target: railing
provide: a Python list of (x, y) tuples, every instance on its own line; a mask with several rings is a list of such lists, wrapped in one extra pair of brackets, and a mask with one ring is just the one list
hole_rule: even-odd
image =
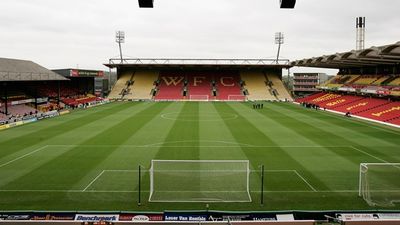
[(276, 59), (178, 59), (156, 58), (131, 58), (120, 60), (122, 59), (113, 58), (109, 60), (109, 64), (112, 65), (128, 64), (131, 65), (236, 65), (240, 66), (245, 65), (281, 65), (290, 66), (290, 61), (287, 59), (281, 59), (277, 61)]

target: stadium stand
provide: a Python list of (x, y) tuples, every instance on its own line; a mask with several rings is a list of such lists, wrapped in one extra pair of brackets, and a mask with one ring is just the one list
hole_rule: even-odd
[(131, 87), (131, 93), (125, 96), (126, 99), (139, 100), (148, 100), (152, 99), (152, 91), (155, 87), (154, 82), (157, 80), (159, 72), (157, 71), (136, 71), (133, 77), (133, 83)]
[(271, 93), (271, 92), (267, 90), (269, 89), (266, 84), (266, 79), (263, 73), (259, 72), (251, 71), (247, 71), (245, 72), (241, 72), (241, 77), (248, 92), (247, 98), (250, 100), (254, 101), (259, 100), (278, 100)]
[(343, 112), (344, 113), (349, 112), (352, 114), (356, 114), (375, 108), (379, 107), (386, 104), (390, 103), (389, 101), (381, 99), (373, 98), (365, 98), (360, 100), (344, 106), (335, 108), (335, 111)]
[(33, 108), (29, 106), (22, 104), (20, 105), (13, 106), (9, 108), (9, 113), (13, 115), (20, 116), (27, 114), (34, 113), (36, 110)]
[(314, 99), (318, 98), (326, 94), (325, 92), (318, 92), (320, 93), (316, 93), (305, 97), (299, 98), (298, 97), (295, 101), (299, 103), (304, 102), (309, 102)]
[(400, 116), (399, 118), (391, 119), (386, 122), (394, 124), (396, 125), (400, 125)]
[(378, 79), (371, 83), (373, 85), (380, 85), (384, 82), (390, 78), (392, 77), (385, 75), (382, 76), (379, 76)]
[(65, 98), (61, 100), (66, 104), (66, 105), (75, 107), (81, 104), (85, 104), (97, 101), (98, 100), (100, 100), (101, 99), (97, 97), (89, 94), (90, 95), (85, 95), (74, 98)]
[(122, 74), (117, 81), (110, 93), (109, 96), (110, 99), (122, 99), (126, 93), (125, 92), (127, 86), (132, 77), (133, 72), (126, 72)]
[(338, 83), (341, 84), (350, 84), (356, 81), (360, 76), (358, 75), (343, 75), (345, 76), (340, 76), (339, 79)]
[(165, 71), (167, 72), (160, 72), (157, 88), (157, 92), (154, 98), (156, 100), (179, 100), (184, 99), (184, 97), (183, 93), (185, 76), (181, 74), (175, 72), (171, 72)]
[(394, 124), (399, 124), (400, 116), (400, 101), (394, 101), (394, 102), (384, 99), (370, 97), (340, 94), (320, 92), (307, 97), (297, 99), (296, 102), (301, 103), (306, 103), (318, 105), (319, 107), (329, 109), (338, 112), (345, 113), (349, 113), (361, 117)]
[[(400, 86), (400, 76), (396, 77), (391, 78), (394, 79), (387, 84), (389, 85), (396, 86)], [(385, 83), (387, 82), (386, 80)]]
[[(31, 89), (37, 88), (38, 92), (39, 95), (43, 97), (52, 97), (54, 98), (58, 96), (58, 89), (57, 85), (53, 83), (48, 83), (50, 84), (39, 84), (35, 86), (37, 87), (31, 87)], [(60, 84), (60, 89), (61, 97), (66, 97), (75, 96), (81, 94), (82, 94), (78, 88), (73, 87), (68, 84), (68, 82), (67, 82)]]
[(278, 100), (282, 100), (282, 101), (286, 100), (291, 101), (293, 100), (291, 96), (284, 85), (282, 81), (277, 75), (273, 74), (267, 74), (267, 82), (271, 82), (271, 86), (274, 88), (274, 92), (273, 93), (277, 98)]
[(370, 109), (369, 110), (357, 113), (358, 116), (360, 116), (376, 120), (385, 122), (395, 118), (398, 118), (400, 114), (400, 102), (394, 102), (386, 104), (385, 104), (381, 106)]
[(329, 100), (324, 102), (319, 105), (320, 107), (329, 109), (333, 109), (350, 104), (359, 100), (364, 99), (364, 97), (358, 96), (347, 95), (343, 95), (339, 97), (334, 99), (335, 100)]
[(220, 73), (215, 73), (214, 78), (216, 82), (217, 92), (217, 99), (220, 100), (241, 100), (241, 101), (245, 100), (245, 97), (242, 92), (240, 83), (241, 79), (239, 73), (235, 72), (228, 72), (224, 73), (220, 72)]
[(330, 101), (341, 97), (341, 95), (332, 93), (325, 93), (315, 98), (310, 98), (307, 102), (321, 106), (324, 102)]
[(353, 84), (368, 85), (374, 83), (376, 80), (377, 82), (378, 77), (375, 75), (362, 75), (357, 78), (358, 79), (353, 80), (353, 82), (348, 82), (348, 84)]

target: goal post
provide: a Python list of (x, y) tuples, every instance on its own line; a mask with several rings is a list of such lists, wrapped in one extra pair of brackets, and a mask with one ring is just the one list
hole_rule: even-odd
[(209, 95), (190, 95), (189, 98), (191, 101), (209, 101)]
[(363, 198), (370, 206), (380, 206), (387, 207), (394, 206), (395, 204), (400, 202), (400, 163), (361, 163), (359, 170), (359, 196)]
[(228, 95), (228, 100), (231, 101), (242, 101), (246, 100), (246, 97), (243, 95)]
[(149, 202), (251, 202), (249, 182), (250, 171), (248, 160), (152, 160), (150, 171), (150, 189)]

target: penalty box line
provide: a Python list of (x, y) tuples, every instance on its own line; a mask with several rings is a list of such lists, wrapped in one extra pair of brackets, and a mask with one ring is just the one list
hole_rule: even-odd
[(86, 192), (89, 187), (93, 184), (106, 172), (138, 172), (138, 170), (102, 170), (86, 187), (82, 190), (80, 191), (82, 192)]
[(289, 146), (281, 145), (283, 146), (277, 145), (257, 145), (241, 144), (239, 143), (235, 145), (179, 145), (168, 145), (168, 143), (165, 144), (159, 143), (156, 144), (138, 145), (106, 145), (108, 144), (102, 145), (81, 145), (77, 144), (67, 145), (60, 144), (46, 145), (46, 147), (74, 147), (91, 148), (96, 147), (100, 148), (117, 147), (126, 148), (130, 147), (137, 148), (155, 148), (159, 147), (168, 148), (177, 148), (200, 147), (204, 147), (227, 148), (281, 148), (353, 148), (353, 146), (349, 145), (342, 145), (334, 146), (336, 145), (326, 146), (316, 146), (312, 145), (308, 146), (302, 145), (298, 146), (294, 145), (287, 145)]
[(33, 154), (43, 150), (48, 147), (49, 147), (49, 145), (45, 145), (37, 149), (27, 153), (23, 155), (9, 161), (2, 164), (0, 164), (0, 168), (1, 168), (10, 164), (16, 161), (20, 160)]
[[(102, 170), (86, 187), (82, 190), (80, 191), (83, 192), (87, 192), (87, 191), (91, 185), (92, 186), (104, 173), (109, 172), (122, 172), (135, 173), (139, 171), (137, 170)], [(265, 172), (279, 173), (280, 172), (292, 172), (296, 174), (313, 192), (318, 192), (300, 173), (296, 170), (265, 170)], [(257, 170), (250, 170), (250, 172), (260, 172)], [(143, 170), (143, 172), (150, 172), (147, 170)], [(193, 172), (198, 172), (198, 170), (193, 170)], [(92, 192), (97, 190), (89, 190), (92, 191)], [(109, 191), (112, 192), (114, 191)]]

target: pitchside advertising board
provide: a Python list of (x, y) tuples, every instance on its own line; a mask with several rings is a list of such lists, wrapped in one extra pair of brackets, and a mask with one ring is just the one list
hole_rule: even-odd
[(119, 217), (119, 221), (131, 221), (136, 222), (153, 221), (163, 221), (163, 214), (132, 214), (126, 213), (128, 214), (120, 214)]
[(74, 218), (75, 221), (80, 222), (98, 222), (102, 221), (107, 222), (136, 222), (157, 221), (163, 221), (163, 214), (141, 214), (127, 213), (124, 213), (120, 214), (76, 214)]
[(195, 213), (197, 212), (190, 213), (168, 212), (164, 212), (164, 221), (276, 221), (278, 216), (274, 213), (233, 213), (213, 212)]
[(380, 220), (396, 220), (400, 219), (400, 213), (341, 213), (336, 215), (337, 218), (343, 221), (361, 221)]

